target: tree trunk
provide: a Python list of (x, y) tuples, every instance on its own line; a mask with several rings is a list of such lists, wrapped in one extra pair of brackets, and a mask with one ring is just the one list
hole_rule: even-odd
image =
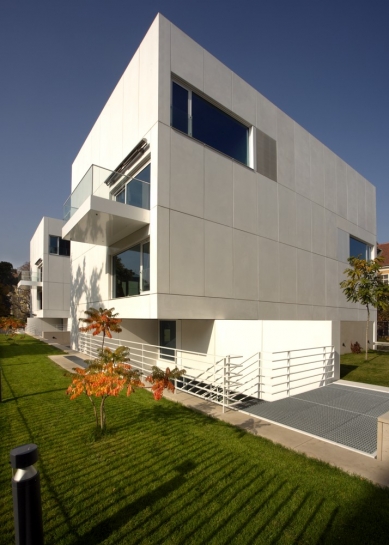
[(366, 332), (365, 347), (366, 345), (365, 352), (365, 361), (369, 360), (368, 359), (368, 336), (369, 320), (370, 316), (369, 305), (366, 305), (367, 311), (367, 317)]
[(105, 425), (105, 413), (104, 404), (106, 397), (102, 397), (102, 399), (100, 407), (100, 421), (101, 429), (103, 432)]
[(99, 422), (98, 421), (98, 415), (97, 413), (96, 406), (91, 396), (88, 396), (88, 397), (92, 404), (93, 405), (94, 413), (96, 421), (96, 426), (98, 427)]
[(103, 331), (103, 336), (102, 347), (102, 351), (104, 348), (105, 335), (105, 331)]

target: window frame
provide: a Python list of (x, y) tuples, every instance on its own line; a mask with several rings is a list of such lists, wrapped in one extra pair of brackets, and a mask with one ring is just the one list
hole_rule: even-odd
[[(197, 90), (191, 88), (187, 83), (183, 82), (178, 78), (172, 76), (171, 81), (171, 95), (170, 99), (171, 113), (170, 126), (174, 129), (217, 152), (242, 165), (251, 169), (254, 169), (254, 133), (253, 126), (240, 118), (205, 94)], [(193, 102), (192, 97), (193, 93), (203, 100), (235, 121), (243, 126), (247, 129), (247, 162), (243, 162), (232, 156), (193, 136), (193, 128), (192, 124), (193, 118)], [(185, 132), (173, 125), (173, 85), (175, 84), (188, 91), (188, 108), (187, 112), (188, 118), (188, 132)]]
[[(71, 242), (66, 240), (61, 237), (57, 235), (50, 235), (49, 233), (49, 244), (48, 251), (49, 255), (56, 255), (62, 257), (70, 257), (71, 251)], [(60, 253), (60, 241), (68, 242), (69, 244), (69, 252), (68, 254)], [(51, 252), (51, 248), (52, 248), (50, 239), (52, 238), (56, 238), (56, 252)]]
[[(143, 289), (144, 275), (144, 251), (143, 249), (145, 245), (149, 244), (149, 251), (148, 255), (150, 260), (150, 239), (149, 237), (140, 241), (139, 241), (124, 249), (112, 256), (111, 261), (112, 280), (112, 284), (111, 289), (112, 299), (123, 299), (129, 297), (133, 297), (148, 294), (151, 292), (150, 271), (151, 267), (149, 265), (149, 288), (145, 290)], [(135, 294), (120, 296), (118, 297), (116, 294), (116, 277), (115, 270), (114, 259), (124, 253), (138, 246), (140, 246), (140, 256), (139, 279), (139, 293)]]
[[(137, 175), (141, 173), (145, 168), (150, 165), (150, 181), (149, 185), (151, 190), (151, 156), (149, 155), (146, 159), (141, 162), (134, 167), (129, 174), (123, 173), (123, 176), (125, 176), (125, 181), (122, 181), (113, 188), (111, 192), (112, 199), (123, 204), (132, 206), (136, 206), (126, 202), (127, 200), (127, 187), (132, 181), (137, 179)], [(124, 189), (124, 201), (117, 201), (118, 195), (122, 193)], [(150, 195), (149, 197), (149, 210), (150, 208)], [(148, 183), (142, 180), (140, 180), (144, 183)]]
[[(349, 236), (349, 257), (352, 257), (364, 259), (364, 260), (369, 261), (372, 259), (373, 246), (362, 240), (354, 236), (350, 235)], [(358, 255), (352, 255), (351, 252), (351, 241), (354, 240), (359, 243), (364, 245), (366, 247), (365, 251), (365, 255), (363, 256), (361, 251)]]

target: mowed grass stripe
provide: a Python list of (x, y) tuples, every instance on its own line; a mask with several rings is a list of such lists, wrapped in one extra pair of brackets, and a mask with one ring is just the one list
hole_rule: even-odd
[(47, 345), (29, 337), (8, 341), (0, 335), (0, 354), (3, 371), (3, 402), (0, 406), (1, 459), (0, 472), (0, 544), (8, 544), (14, 541), (9, 459), (9, 450), (26, 442), (37, 442), (40, 452), (39, 468), (41, 475), (45, 544), (64, 545), (162, 543), (175, 544), (286, 543), (383, 543), (387, 540), (389, 492), (315, 460), (310, 459), (164, 399), (157, 403), (148, 392), (139, 390), (129, 398), (124, 395), (107, 401), (107, 433), (96, 440), (94, 418), (90, 402), (85, 396), (71, 402), (65, 394), (71, 379), (46, 356), (59, 352)]

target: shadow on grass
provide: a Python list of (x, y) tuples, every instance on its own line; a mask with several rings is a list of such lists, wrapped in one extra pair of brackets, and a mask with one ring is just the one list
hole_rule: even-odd
[(52, 355), (61, 355), (66, 353), (61, 350), (34, 338), (30, 337), (26, 337), (18, 342), (15, 340), (11, 341), (6, 344), (2, 343), (0, 347), (0, 352), (3, 359), (21, 356), (29, 356)]
[[(64, 392), (67, 390), (64, 388), (59, 388), (55, 389), (49, 390), (44, 391), (21, 395), (14, 397), (3, 399), (2, 403), (6, 403), (12, 401), (16, 401), (23, 398), (51, 393), (60, 391)], [(4, 380), (12, 393), (12, 390), (9, 383), (5, 378)]]
[(187, 460), (172, 470), (178, 472), (178, 474), (152, 491), (139, 498), (135, 501), (128, 504), (116, 513), (101, 522), (95, 526), (87, 533), (82, 535), (74, 544), (75, 545), (99, 544), (109, 537), (112, 533), (117, 531), (128, 522), (131, 518), (136, 516), (142, 511), (151, 507), (160, 500), (166, 498), (170, 494), (186, 484), (186, 474), (193, 470), (197, 466), (193, 461)]
[(350, 373), (356, 369), (358, 369), (359, 366), (354, 365), (342, 364), (340, 366), (340, 379), (342, 379), (345, 377)]

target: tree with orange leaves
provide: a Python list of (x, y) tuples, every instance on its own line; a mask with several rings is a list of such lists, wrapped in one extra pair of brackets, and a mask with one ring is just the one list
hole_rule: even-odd
[[(133, 369), (128, 363), (128, 349), (122, 346), (113, 351), (108, 348), (100, 350), (98, 359), (87, 361), (88, 365), (87, 369), (79, 368), (74, 369), (76, 376), (66, 391), (72, 401), (83, 394), (87, 395), (92, 404), (96, 421), (96, 426), (104, 430), (106, 421), (105, 406), (105, 402), (108, 397), (117, 397), (122, 390), (126, 387), (127, 397), (138, 387), (144, 386), (140, 379), (140, 372)], [(95, 398), (100, 398), (100, 404), (99, 411), (96, 405)]]
[(102, 351), (104, 348), (105, 337), (112, 338), (112, 332), (120, 333), (122, 330), (119, 324), (123, 321), (117, 317), (119, 313), (113, 314), (114, 308), (108, 309), (90, 307), (90, 308), (84, 312), (87, 314), (87, 318), (80, 318), (81, 321), (88, 325), (80, 327), (80, 331), (85, 332), (92, 331), (94, 336), (98, 335), (102, 332)]
[(0, 318), (0, 329), (4, 330), (6, 334), (10, 336), (11, 339), (14, 335), (15, 335), (17, 330), (26, 328), (25, 327), (25, 323), (21, 320), (12, 316), (8, 317), (4, 317)]
[(150, 375), (145, 379), (152, 384), (151, 389), (155, 400), (160, 400), (163, 395), (163, 391), (166, 389), (172, 392), (175, 390), (174, 384), (172, 381), (183, 376), (185, 374), (185, 370), (180, 370), (176, 367), (175, 369), (171, 370), (167, 367), (165, 371), (156, 366), (153, 366), (151, 375)]

